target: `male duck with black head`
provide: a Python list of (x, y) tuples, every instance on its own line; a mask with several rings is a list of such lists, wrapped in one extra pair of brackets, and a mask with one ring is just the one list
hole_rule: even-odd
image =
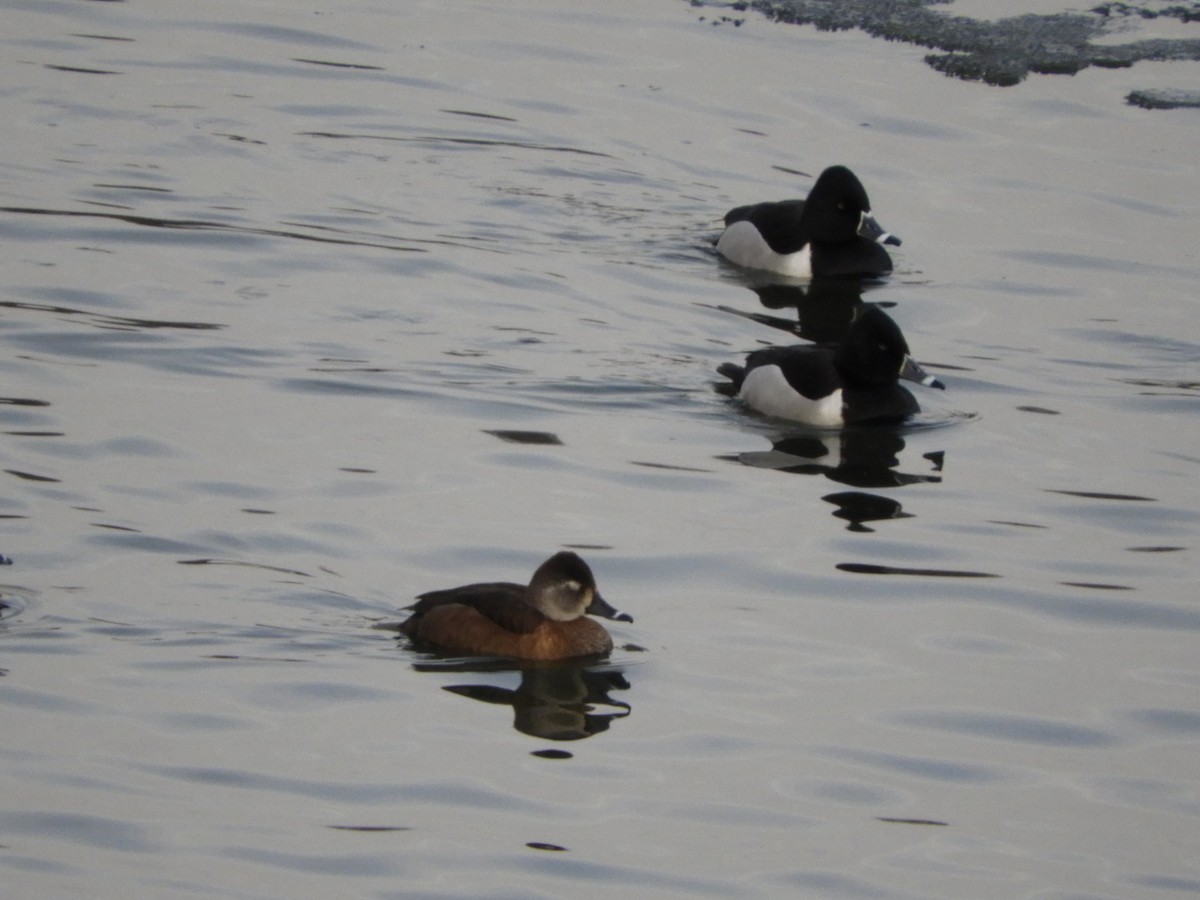
[(423, 593), (412, 607), (412, 614), (399, 629), (417, 643), (448, 652), (538, 660), (555, 660), (608, 654), (614, 645), (605, 627), (585, 616), (589, 614), (631, 623), (632, 617), (611, 607), (599, 594), (591, 568), (575, 552), (560, 551), (541, 564), (527, 586), (504, 582), (482, 583)]
[(892, 260), (881, 244), (901, 245), (900, 239), (884, 230), (874, 218), (866, 191), (859, 179), (847, 167), (837, 165), (823, 171), (805, 200), (782, 200), (738, 207), (725, 214), (725, 228), (716, 245), (717, 252), (734, 263), (747, 268), (765, 270), (796, 278), (827, 277), (879, 277), (892, 272)]
[(897, 382), (902, 378), (935, 388), (945, 387), (911, 358), (907, 342), (896, 323), (879, 307), (867, 307), (855, 320), (836, 347), (808, 344), (764, 347), (749, 353), (744, 367), (727, 362), (717, 369), (732, 382), (719, 388), (764, 414), (820, 427), (837, 428), (851, 424), (900, 422), (920, 410), (915, 397)]

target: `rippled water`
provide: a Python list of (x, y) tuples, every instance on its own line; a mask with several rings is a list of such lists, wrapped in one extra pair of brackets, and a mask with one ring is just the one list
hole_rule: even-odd
[[(264, 4), (11, 3), (4, 9), (0, 202), (0, 550), (14, 561), (0, 572), (0, 862), (6, 894), (14, 896), (602, 896), (1149, 897), (1200, 894), (1200, 609), (1195, 596), (1198, 222), (1197, 113), (1136, 110), (1123, 102), (1130, 89), (1179, 84), (1195, 63), (1039, 77), (1006, 91), (947, 79), (922, 65), (922, 49), (747, 18), (739, 28), (681, 2), (613, 2), (594, 9), (533, 0), (514, 4), (343, 4), (325, 9)], [(750, 415), (714, 390), (716, 365), (790, 336), (750, 315), (821, 340), (856, 302), (886, 303), (918, 357), (949, 389), (918, 392), (924, 411), (910, 428), (812, 434)], [(560, 546), (577, 547), (633, 624), (609, 624), (619, 649), (601, 666), (528, 668), (429, 658), (380, 629), (418, 592), (479, 579), (521, 580)], [(802, 192), (833, 161), (861, 174), (881, 222), (904, 238), (894, 277), (861, 296), (785, 298), (715, 259), (709, 244), (727, 207)]]

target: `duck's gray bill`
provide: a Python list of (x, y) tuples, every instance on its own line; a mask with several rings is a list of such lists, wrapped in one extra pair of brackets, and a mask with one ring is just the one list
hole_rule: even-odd
[(881, 226), (869, 212), (864, 212), (861, 216), (857, 234), (862, 237), (875, 242), (897, 246), (902, 245), (899, 237), (888, 232)]
[(594, 596), (592, 601), (586, 611), (589, 614), (606, 618), (611, 620), (631, 623), (634, 621), (631, 615), (616, 609), (603, 599), (601, 595), (597, 593)]
[(912, 381), (930, 387), (945, 390), (945, 385), (935, 377), (929, 374), (915, 361), (910, 357), (906, 357), (900, 372), (900, 378)]

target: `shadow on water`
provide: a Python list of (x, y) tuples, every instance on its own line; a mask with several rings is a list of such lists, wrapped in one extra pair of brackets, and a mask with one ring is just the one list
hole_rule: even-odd
[[(0, 591), (0, 620), (11, 618), (20, 614), (26, 607), (26, 603), (11, 590)], [(11, 565), (13, 561), (9, 557), (0, 555), (0, 565)], [(4, 674), (4, 670), (0, 668), (0, 674)]]
[[(188, 219), (175, 219), (125, 213), (0, 206), (0, 213), (19, 215), (120, 223), (137, 227), (197, 234), (200, 241), (211, 241), (211, 236), (284, 238), (326, 244), (347, 245), (403, 252), (422, 253), (427, 252), (427, 247), (410, 244), (445, 244), (450, 242), (396, 237), (389, 235), (362, 233), (315, 225), (300, 225), (287, 229), (259, 227), (212, 220)], [(314, 234), (300, 229), (310, 229)]]
[(487, 683), (445, 685), (442, 690), (488, 704), (512, 706), (513, 726), (517, 731), (534, 737), (556, 741), (580, 740), (608, 730), (612, 722), (630, 715), (631, 704), (612, 698), (611, 691), (628, 691), (631, 686), (621, 669), (592, 661), (585, 663), (525, 664), (508, 660), (464, 660), (457, 658), (414, 662), (414, 669), (423, 672), (490, 673), (517, 672), (521, 678), (515, 689)]
[[(62, 305), (19, 301), (0, 301), (0, 309), (9, 309), (48, 313), (55, 317), (78, 317), (89, 324), (101, 329), (136, 331), (164, 329), (174, 329), (203, 331), (208, 330), (219, 330), (225, 327), (223, 324), (194, 321), (179, 321), (159, 320), (109, 315)], [(32, 404), (33, 400), (25, 403)]]
[[(545, 144), (536, 142), (496, 139), (490, 138), (435, 135), (398, 136), (364, 133), (343, 133), (316, 131), (300, 133), (304, 136), (338, 140), (367, 140), (424, 144), (438, 146), (452, 146), (487, 149), (500, 148), (573, 154), (610, 159), (614, 158), (610, 154), (578, 147)], [(445, 111), (455, 114), (471, 114), (458, 111)]]

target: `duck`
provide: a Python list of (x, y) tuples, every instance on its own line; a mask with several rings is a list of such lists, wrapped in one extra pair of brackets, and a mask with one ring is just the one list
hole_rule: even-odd
[(735, 396), (762, 414), (826, 428), (838, 428), (853, 424), (901, 422), (921, 409), (912, 394), (897, 382), (901, 378), (942, 390), (945, 384), (929, 374), (911, 357), (907, 342), (894, 320), (878, 307), (867, 306), (853, 322), (837, 346), (807, 344), (763, 347), (748, 354), (744, 367), (725, 362), (716, 371), (730, 380), (722, 392)]
[(760, 203), (736, 207), (724, 216), (725, 227), (716, 244), (717, 252), (730, 261), (745, 268), (764, 270), (795, 278), (830, 277), (874, 278), (889, 274), (893, 267), (891, 258), (881, 244), (900, 246), (901, 239), (882, 228), (873, 216), (867, 193), (858, 177), (846, 166), (837, 165), (824, 169), (806, 198)]
[(455, 653), (537, 660), (555, 660), (608, 654), (614, 646), (610, 635), (601, 624), (585, 616), (589, 614), (623, 622), (633, 622), (631, 616), (612, 607), (599, 593), (591, 568), (578, 554), (561, 550), (542, 563), (535, 571), (528, 585), (504, 582), (478, 583), (419, 594), (410, 616), (398, 628), (417, 644)]

